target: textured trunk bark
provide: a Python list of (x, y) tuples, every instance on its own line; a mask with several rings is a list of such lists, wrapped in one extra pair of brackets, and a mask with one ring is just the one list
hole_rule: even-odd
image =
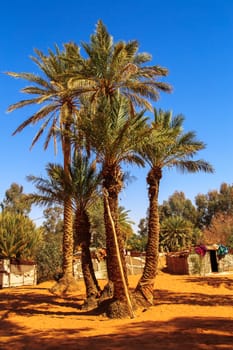
[[(122, 262), (120, 248), (119, 246), (117, 234), (114, 222), (111, 212), (108, 199), (108, 195), (105, 191), (104, 195), (104, 199), (108, 217), (111, 223), (114, 239), (114, 243), (116, 250), (118, 269), (119, 267), (121, 282), (123, 287), (124, 297), (125, 298), (117, 298), (116, 293), (114, 293), (114, 296), (118, 303), (118, 308), (120, 313), (122, 313), (122, 306), (124, 306), (125, 299), (127, 304), (129, 315), (130, 313), (131, 319), (132, 318), (136, 317), (134, 315), (132, 303), (129, 294), (127, 276), (126, 272), (124, 271), (124, 267)], [(121, 288), (121, 294), (122, 292), (122, 286)], [(123, 302), (121, 305), (121, 301)]]
[(162, 174), (160, 168), (152, 168), (147, 177), (147, 181), (149, 186), (148, 192), (149, 198), (149, 209), (148, 232), (148, 240), (146, 250), (146, 258), (143, 273), (140, 279), (136, 288), (136, 294), (141, 294), (142, 298), (141, 302), (143, 303), (143, 298), (146, 303), (153, 304), (153, 297), (154, 283), (157, 272), (158, 265), (159, 251), (159, 235), (160, 231), (159, 214), (158, 205), (159, 185)]
[[(133, 317), (131, 309), (130, 311), (127, 295), (129, 294), (127, 273), (125, 256), (124, 253), (124, 243), (118, 224), (118, 195), (122, 188), (122, 174), (120, 168), (114, 165), (109, 165), (104, 167), (103, 172), (104, 182), (103, 180), (104, 198), (104, 216), (106, 231), (107, 268), (109, 281), (110, 285), (113, 285), (113, 297), (112, 302), (108, 306), (107, 313), (109, 317), (119, 318), (128, 316)], [(116, 235), (116, 239), (115, 241), (114, 235)]]
[(91, 237), (90, 228), (90, 224), (88, 216), (85, 210), (77, 210), (76, 214), (75, 237), (75, 245), (80, 245), (82, 250), (81, 257), (82, 270), (86, 289), (86, 295), (87, 299), (93, 297), (99, 296), (100, 288), (97, 281), (94, 270), (90, 250)]
[[(64, 199), (63, 230), (63, 276), (55, 286), (51, 290), (52, 292), (60, 294), (69, 292), (75, 290), (77, 290), (78, 286), (73, 275), (73, 214), (71, 196), (67, 192)], [(66, 103), (62, 108), (61, 128), (63, 133), (62, 136), (62, 141), (63, 161), (64, 171), (67, 183), (71, 181), (70, 176), (71, 152), (70, 131), (70, 119), (72, 111)]]
[[(64, 203), (64, 223), (63, 246), (63, 270), (64, 276), (68, 278), (72, 278), (73, 274), (73, 248), (74, 250), (73, 243), (73, 214), (71, 196), (70, 198), (69, 194), (65, 196)], [(63, 159), (64, 173), (67, 180), (71, 180), (70, 177), (71, 152), (71, 145), (69, 136), (70, 126), (70, 116), (71, 110), (70, 112), (69, 108), (67, 104), (63, 106), (62, 112), (63, 130), (64, 134), (62, 137)]]
[(65, 277), (69, 279), (73, 277), (73, 224), (72, 219), (73, 213), (71, 199), (66, 199), (64, 202), (64, 222), (63, 243), (63, 273)]
[[(109, 282), (110, 281), (113, 283), (114, 289), (114, 298), (120, 300), (125, 299), (124, 287), (122, 282), (120, 269), (118, 261), (117, 252), (116, 246), (114, 240), (114, 234), (112, 225), (111, 220), (108, 214), (108, 210), (105, 201), (104, 203), (104, 215), (106, 230), (106, 239), (107, 261), (107, 266)], [(119, 249), (121, 262), (123, 267), (124, 274), (126, 281), (128, 287), (128, 282), (126, 265), (124, 253), (124, 249), (123, 240), (119, 231), (117, 219), (118, 215), (118, 200), (117, 195), (113, 194), (108, 192), (108, 202), (110, 210), (115, 227)]]
[(63, 240), (63, 277), (51, 288), (51, 292), (59, 295), (79, 290), (77, 282), (74, 277), (73, 272), (73, 225), (72, 220), (73, 212), (71, 202), (71, 200), (67, 198), (64, 202), (64, 217)]

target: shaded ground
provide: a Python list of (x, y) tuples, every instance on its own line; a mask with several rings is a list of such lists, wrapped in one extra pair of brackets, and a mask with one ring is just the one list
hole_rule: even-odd
[[(80, 291), (64, 299), (55, 296), (47, 292), (52, 283), (44, 283), (34, 287), (22, 287), (0, 290), (0, 349), (5, 350), (45, 350), (50, 349), (95, 350), (99, 349), (110, 350), (114, 349), (127, 350), (170, 349), (174, 350), (193, 349), (233, 349), (233, 275), (213, 275), (205, 277), (178, 276), (160, 272), (156, 280), (155, 293), (155, 306), (147, 310), (137, 312), (136, 319), (110, 320), (101, 315), (88, 312), (80, 311), (79, 306), (83, 303), (84, 289), (83, 283), (80, 282)], [(140, 276), (129, 276), (130, 284), (133, 289)]]

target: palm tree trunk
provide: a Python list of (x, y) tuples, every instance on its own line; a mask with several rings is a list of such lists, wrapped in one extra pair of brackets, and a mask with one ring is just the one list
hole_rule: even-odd
[(108, 200), (108, 194), (106, 191), (104, 194), (104, 199), (107, 211), (108, 216), (111, 223), (112, 228), (114, 237), (114, 243), (116, 248), (118, 264), (120, 272), (120, 274), (124, 290), (125, 295), (127, 302), (131, 318), (135, 318), (132, 305), (129, 294), (128, 286), (126, 280), (122, 262), (120, 253), (118, 241), (115, 226), (111, 213)]
[(112, 223), (109, 214), (108, 210), (110, 210), (111, 216), (114, 222), (114, 226), (116, 233), (118, 243), (119, 247), (119, 252), (127, 285), (128, 286), (127, 272), (125, 259), (124, 252), (124, 247), (123, 240), (119, 231), (118, 223), (117, 219), (118, 215), (118, 199), (117, 195), (111, 192), (107, 191), (108, 195), (108, 203), (104, 202), (104, 217), (106, 229), (106, 243), (107, 259), (107, 263), (108, 279), (113, 283), (114, 289), (114, 298), (120, 300), (125, 299), (124, 287), (122, 282), (120, 268), (118, 262), (118, 256), (114, 238), (114, 233)]
[(73, 291), (77, 291), (78, 287), (77, 281), (75, 280), (73, 272), (73, 226), (72, 217), (73, 213), (71, 199), (67, 198), (64, 202), (64, 214), (63, 237), (63, 265), (62, 263), (63, 271), (63, 277), (49, 290), (53, 293), (58, 294), (63, 294), (68, 293)]
[[(104, 177), (103, 186), (104, 192), (108, 200), (104, 199), (104, 216), (106, 232), (107, 269), (108, 273), (109, 284), (113, 286), (113, 296), (112, 303), (109, 303), (107, 313), (109, 317), (116, 318), (132, 316), (129, 310), (127, 299), (127, 293), (124, 291), (129, 288), (127, 274), (126, 262), (124, 252), (124, 243), (123, 238), (119, 229), (118, 220), (118, 195), (122, 188), (122, 174), (120, 168), (115, 166), (116, 165), (104, 167), (103, 176)], [(122, 280), (121, 268), (122, 268), (124, 277)], [(114, 237), (116, 235), (118, 248)], [(120, 258), (121, 264), (118, 263)]]
[[(73, 237), (73, 210), (72, 205), (71, 194), (67, 193), (64, 199), (63, 229), (63, 276), (61, 280), (59, 280), (58, 284), (53, 287), (51, 291), (59, 294), (68, 292), (74, 290), (78, 288), (77, 283), (74, 277), (73, 270), (73, 254), (74, 250)], [(62, 132), (62, 143), (63, 159), (64, 173), (67, 180), (67, 184), (70, 180), (71, 183), (70, 167), (71, 163), (71, 152), (70, 129), (70, 125), (71, 111), (68, 105), (66, 103), (62, 108), (61, 112), (62, 114), (62, 124), (61, 128)]]
[[(72, 278), (73, 274), (73, 249), (74, 251), (73, 242), (73, 214), (71, 197), (68, 193), (64, 200), (64, 223), (63, 246), (63, 272), (65, 277)], [(70, 174), (71, 156), (71, 150), (70, 133), (69, 135), (70, 129), (70, 122), (71, 112), (67, 104), (63, 106), (61, 113), (62, 113), (63, 129), (62, 141), (64, 170), (65, 177), (70, 180), (71, 176)]]
[(153, 306), (153, 295), (154, 283), (157, 272), (158, 265), (159, 251), (159, 235), (160, 229), (159, 216), (158, 203), (159, 185), (162, 174), (160, 168), (152, 168), (147, 177), (147, 181), (149, 186), (148, 192), (149, 198), (149, 209), (148, 232), (148, 240), (146, 250), (146, 258), (143, 273), (139, 281), (135, 291), (138, 300), (140, 295), (141, 297), (140, 303), (147, 305), (148, 303)]
[(71, 199), (66, 199), (64, 202), (64, 226), (63, 231), (64, 229), (63, 236), (63, 274), (65, 278), (70, 279), (73, 277), (73, 224), (72, 219), (73, 213)]
[[(80, 245), (82, 250), (81, 257), (81, 262), (84, 281), (86, 289), (86, 299), (94, 298), (98, 297), (101, 289), (100, 288), (98, 282), (96, 278), (92, 261), (90, 249), (91, 239), (90, 224), (89, 220), (88, 215), (85, 210), (77, 209), (76, 213), (75, 224), (75, 246)], [(88, 303), (88, 299), (87, 301), (86, 305)]]

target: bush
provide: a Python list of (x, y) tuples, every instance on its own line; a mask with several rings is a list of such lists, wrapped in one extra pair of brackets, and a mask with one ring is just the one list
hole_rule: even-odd
[(40, 249), (37, 254), (36, 258), (37, 266), (37, 277), (38, 283), (49, 280), (56, 279), (61, 275), (62, 271), (62, 235), (58, 234), (46, 234)]

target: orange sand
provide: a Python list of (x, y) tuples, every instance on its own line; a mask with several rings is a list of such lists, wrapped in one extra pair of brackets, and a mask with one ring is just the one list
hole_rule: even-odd
[[(135, 319), (112, 320), (100, 315), (95, 315), (91, 312), (80, 311), (78, 307), (83, 302), (84, 290), (83, 284), (80, 280), (80, 291), (76, 294), (71, 295), (65, 299), (57, 297), (49, 293), (48, 289), (53, 282), (43, 283), (33, 287), (27, 287), (9, 288), (0, 290), (0, 350), (43, 350), (48, 349), (97, 350), (101, 349), (108, 350), (116, 349), (121, 350), (140, 350), (157, 349), (161, 350), (222, 349), (233, 349), (233, 274), (219, 274), (204, 277), (192, 276), (178, 276), (160, 272), (156, 278), (155, 293), (155, 305), (148, 310), (137, 312)], [(132, 289), (136, 284), (140, 276), (130, 276), (129, 280)]]

